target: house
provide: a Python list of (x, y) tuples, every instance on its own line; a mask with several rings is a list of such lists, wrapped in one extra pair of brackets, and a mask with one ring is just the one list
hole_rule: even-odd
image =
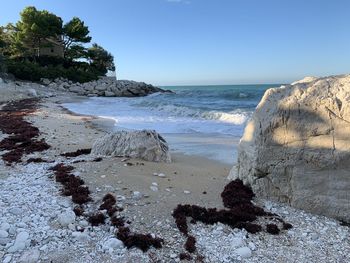
[(39, 50), (38, 55), (39, 56), (51, 56), (64, 57), (64, 45), (63, 41), (61, 37), (56, 37), (58, 38), (48, 38), (43, 41), (42, 45)]

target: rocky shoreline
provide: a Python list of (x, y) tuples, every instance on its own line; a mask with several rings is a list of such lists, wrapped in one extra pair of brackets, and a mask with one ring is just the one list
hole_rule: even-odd
[(82, 96), (95, 97), (99, 96), (110, 97), (135, 97), (144, 96), (158, 92), (172, 92), (170, 91), (166, 91), (152, 85), (143, 82), (139, 82), (127, 80), (117, 80), (112, 77), (103, 77), (98, 80), (85, 83), (74, 83), (70, 81), (63, 79), (56, 79), (52, 81), (46, 79), (42, 79), (41, 82), (46, 86), (55, 90), (72, 92)]

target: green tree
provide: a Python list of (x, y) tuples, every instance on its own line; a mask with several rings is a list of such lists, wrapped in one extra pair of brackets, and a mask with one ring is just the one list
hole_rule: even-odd
[(84, 43), (88, 43), (92, 40), (90, 36), (88, 36), (89, 32), (89, 30), (87, 26), (85, 26), (83, 21), (76, 17), (74, 17), (74, 18), (64, 25), (63, 29), (64, 45), (64, 55), (72, 59), (79, 57), (79, 55), (83, 55), (85, 51), (81, 44)]
[(39, 11), (34, 7), (26, 7), (20, 14), (21, 19), (16, 24), (17, 31), (16, 40), (23, 47), (30, 53), (34, 56), (40, 56), (40, 48), (49, 44), (42, 41), (49, 38), (58, 38), (62, 33), (62, 19), (59, 17), (45, 10)]
[(98, 44), (94, 43), (88, 50), (87, 54), (88, 56), (88, 60), (90, 61), (90, 65), (95, 68), (103, 75), (104, 75), (109, 71), (107, 70), (115, 71), (114, 59), (113, 55), (104, 49), (100, 46)]

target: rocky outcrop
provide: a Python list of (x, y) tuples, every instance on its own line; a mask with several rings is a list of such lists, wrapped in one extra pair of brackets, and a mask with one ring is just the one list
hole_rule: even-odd
[(0, 78), (0, 103), (9, 101), (14, 100), (19, 100), (36, 97), (40, 98), (47, 97), (55, 96), (55, 92), (48, 90), (46, 86), (31, 82), (14, 81), (9, 78), (3, 78), (5, 79)]
[(152, 130), (144, 130), (140, 131), (121, 131), (110, 133), (99, 139), (95, 142), (92, 148), (91, 154), (95, 155), (110, 156), (126, 156), (134, 158), (139, 158), (147, 161), (158, 162), (171, 162), (168, 144), (159, 134)]
[(98, 80), (85, 83), (74, 83), (70, 81), (63, 79), (56, 79), (53, 81), (46, 79), (42, 79), (41, 82), (45, 85), (51, 88), (61, 91), (67, 91), (75, 93), (79, 95), (87, 96), (92, 97), (98, 96), (115, 97), (132, 97), (145, 96), (153, 93), (160, 92), (164, 92), (164, 90), (143, 82), (139, 82), (126, 80), (117, 80), (111, 77), (103, 77)]
[(238, 162), (237, 168), (232, 169), (229, 178), (234, 179), (238, 178), (249, 184), (258, 195), (280, 201), (286, 202), (295, 207), (350, 222), (350, 75), (343, 75), (323, 78), (307, 78), (292, 84), (270, 89), (266, 91), (251, 120), (247, 125), (239, 145)]

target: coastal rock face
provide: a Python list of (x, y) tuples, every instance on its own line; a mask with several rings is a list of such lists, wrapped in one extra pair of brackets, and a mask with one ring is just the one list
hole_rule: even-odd
[(168, 144), (159, 134), (152, 130), (143, 130), (141, 131), (121, 131), (110, 133), (99, 139), (93, 145), (91, 154), (95, 155), (112, 156), (128, 156), (134, 158), (139, 158), (147, 161), (160, 162), (171, 162)]
[(63, 79), (56, 79), (53, 81), (46, 79), (42, 79), (41, 82), (45, 85), (51, 88), (56, 89), (60, 91), (67, 91), (79, 94), (80, 95), (92, 97), (95, 96), (118, 97), (132, 97), (145, 96), (153, 93), (166, 91), (143, 82), (139, 82), (126, 80), (117, 80), (111, 77), (103, 77), (98, 80), (85, 83), (73, 83), (70, 81)]
[(245, 184), (249, 184), (257, 195), (288, 203), (292, 206), (316, 213), (350, 222), (350, 75), (344, 75), (322, 78), (309, 78), (278, 88), (273, 88), (266, 91), (251, 120), (247, 125), (238, 149), (238, 166), (232, 170), (228, 178), (233, 179), (239, 178), (243, 180)]

